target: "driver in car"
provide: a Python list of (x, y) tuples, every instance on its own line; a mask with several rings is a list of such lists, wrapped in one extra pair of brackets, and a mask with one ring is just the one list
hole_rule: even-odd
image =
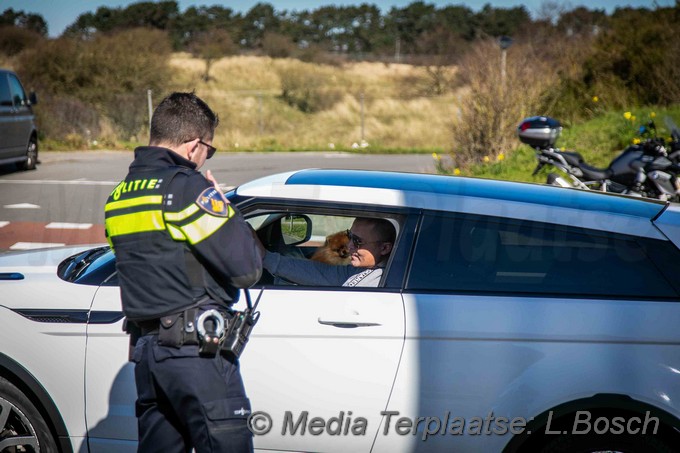
[(394, 226), (387, 219), (361, 218), (356, 218), (348, 232), (351, 259), (350, 264), (339, 266), (311, 260), (289, 257), (273, 252), (265, 251), (263, 266), (273, 275), (297, 284), (315, 286), (378, 287), (386, 264), (393, 247), (396, 235)]

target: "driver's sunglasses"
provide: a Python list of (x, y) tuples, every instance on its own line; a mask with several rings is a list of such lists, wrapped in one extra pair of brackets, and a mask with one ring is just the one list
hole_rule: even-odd
[(207, 159), (210, 159), (214, 155), (217, 150), (217, 148), (213, 146), (206, 143), (199, 139), (199, 143), (207, 147), (208, 151), (207, 152)]
[(360, 248), (364, 245), (370, 243), (374, 243), (383, 242), (385, 241), (365, 241), (357, 236), (348, 229), (347, 228), (346, 233), (346, 234), (349, 239), (353, 244), (356, 249)]

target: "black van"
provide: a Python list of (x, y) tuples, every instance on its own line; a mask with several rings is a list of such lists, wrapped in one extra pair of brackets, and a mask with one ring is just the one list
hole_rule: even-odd
[(0, 164), (16, 163), (21, 169), (28, 170), (35, 169), (38, 159), (38, 149), (37, 130), (32, 105), (37, 103), (36, 95), (32, 92), (27, 95), (17, 75), (11, 71), (0, 69)]

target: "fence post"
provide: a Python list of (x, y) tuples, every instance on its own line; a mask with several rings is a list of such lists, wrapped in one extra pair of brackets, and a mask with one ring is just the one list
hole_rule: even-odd
[(263, 108), (263, 94), (262, 92), (258, 92), (258, 122), (259, 134), (260, 136), (264, 135), (264, 129)]
[(365, 133), (364, 123), (365, 125), (364, 118), (364, 100), (365, 96), (363, 90), (360, 94), (361, 115), (361, 138), (362, 144), (365, 140), (365, 136), (364, 131)]
[(151, 121), (153, 112), (152, 101), (152, 90), (148, 89), (147, 92), (148, 107), (149, 117), (149, 131), (151, 131)]

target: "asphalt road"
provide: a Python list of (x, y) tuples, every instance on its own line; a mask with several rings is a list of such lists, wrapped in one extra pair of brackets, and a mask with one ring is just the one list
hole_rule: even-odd
[[(104, 151), (86, 152), (45, 152), (40, 155), (41, 163), (36, 171), (20, 172), (14, 170), (13, 166), (0, 167), (0, 250), (13, 249), (24, 249), (65, 244), (99, 243), (103, 241), (103, 206), (113, 187), (126, 175), (128, 166), (132, 159), (132, 152)], [(219, 153), (205, 165), (204, 170), (210, 169), (222, 187), (236, 186), (263, 176), (304, 168), (335, 168), (400, 171), (427, 173), (435, 172), (431, 155), (377, 155), (321, 152), (315, 153)]]

